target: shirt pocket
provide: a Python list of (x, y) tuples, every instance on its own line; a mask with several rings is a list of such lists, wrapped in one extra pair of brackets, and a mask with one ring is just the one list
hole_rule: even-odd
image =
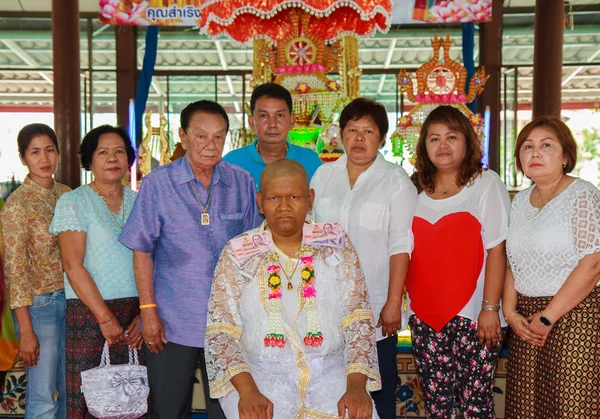
[(223, 225), (228, 232), (231, 237), (237, 236), (239, 234), (243, 233), (243, 219), (244, 215), (243, 211), (238, 213), (220, 213), (219, 217)]
[(359, 219), (359, 225), (364, 228), (370, 230), (378, 230), (382, 228), (383, 224), (383, 216), (384, 206), (382, 203), (370, 202), (365, 202), (361, 204)]

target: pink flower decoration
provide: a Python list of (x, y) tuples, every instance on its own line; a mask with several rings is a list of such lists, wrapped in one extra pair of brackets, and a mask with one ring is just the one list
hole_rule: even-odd
[(269, 294), (268, 298), (269, 300), (272, 299), (278, 299), (282, 297), (282, 293), (281, 292), (277, 292), (279, 293)]
[(271, 275), (271, 273), (275, 273), (279, 272), (280, 268), (278, 265), (271, 265), (269, 266), (268, 266), (267, 270)]
[(308, 286), (305, 286), (303, 289), (303, 297), (306, 298), (316, 298), (316, 290), (314, 286), (312, 285)]
[(305, 256), (301, 258), (301, 263), (305, 265), (313, 262), (313, 257), (311, 256)]

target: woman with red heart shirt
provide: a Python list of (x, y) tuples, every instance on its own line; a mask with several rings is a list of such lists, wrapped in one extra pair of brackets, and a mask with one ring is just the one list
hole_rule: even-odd
[(479, 140), (467, 117), (459, 109), (449, 106), (440, 106), (431, 112), (424, 123), (416, 147), (415, 171), (412, 178), (419, 192), (417, 207), (413, 223), (414, 245), (406, 285), (409, 299), (408, 312), (412, 335), (413, 352), (421, 374), (427, 414), (431, 418), (455, 418), (457, 406), (465, 418), (495, 418), (493, 398), (494, 367), (500, 351), (502, 335), (499, 311), (506, 264), (505, 241), (508, 231), (508, 220), (510, 201), (507, 190), (497, 174), (482, 167), (482, 154)]

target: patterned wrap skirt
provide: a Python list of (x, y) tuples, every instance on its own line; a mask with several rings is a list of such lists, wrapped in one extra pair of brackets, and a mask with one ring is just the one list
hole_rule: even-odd
[[(89, 369), (96, 367), (100, 364), (103, 347), (105, 340), (95, 317), (83, 302), (77, 299), (67, 299), (66, 330), (66, 376), (67, 398), (67, 419), (76, 419), (93, 418), (86, 407), (84, 396), (80, 391), (81, 383), (80, 372)], [(105, 300), (108, 307), (123, 328), (125, 330), (139, 313), (139, 299), (135, 297), (109, 300)], [(128, 347), (124, 343), (111, 346), (110, 353), (111, 364), (124, 364), (129, 362)], [(138, 351), (140, 364), (145, 364), (143, 351)]]
[[(545, 346), (541, 348), (527, 343), (513, 333), (510, 340), (507, 372), (506, 419), (549, 419), (570, 418), (585, 419), (600, 418), (600, 287), (598, 287), (581, 303), (557, 321), (549, 335)], [(517, 311), (525, 317), (545, 309), (553, 297), (529, 297), (518, 294)]]

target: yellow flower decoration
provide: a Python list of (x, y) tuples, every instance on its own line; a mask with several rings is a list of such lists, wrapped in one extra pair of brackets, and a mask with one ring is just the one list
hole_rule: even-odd
[(305, 269), (302, 273), (302, 278), (304, 279), (308, 279), (310, 275), (310, 274), (311, 273), (306, 270)]
[(281, 282), (279, 277), (275, 276), (271, 276), (273, 277), (270, 277), (269, 282), (271, 286), (275, 287), (279, 286)]

